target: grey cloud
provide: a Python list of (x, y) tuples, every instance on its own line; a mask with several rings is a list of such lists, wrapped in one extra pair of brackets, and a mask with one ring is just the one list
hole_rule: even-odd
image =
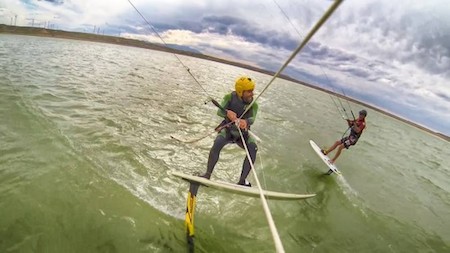
[(221, 34), (226, 34), (230, 33), (244, 38), (250, 42), (254, 42), (264, 44), (272, 47), (285, 49), (290, 50), (295, 49), (297, 42), (290, 38), (289, 34), (280, 33), (276, 31), (272, 30), (264, 31), (259, 27), (244, 20), (237, 18), (226, 16), (209, 16), (202, 19), (202, 24), (205, 28), (215, 28), (211, 31)]
[(450, 101), (450, 96), (446, 94), (445, 94), (442, 92), (436, 92), (435, 95), (445, 100)]
[(174, 25), (162, 24), (158, 25), (157, 27), (162, 30), (177, 29), (187, 30), (191, 31), (195, 33), (201, 33), (204, 31), (204, 27), (201, 23), (194, 21), (179, 21), (175, 27)]
[(334, 59), (338, 62), (354, 62), (356, 59), (356, 57), (352, 55), (346, 54), (336, 54), (335, 56), (334, 54)]
[(371, 73), (368, 73), (370, 72), (364, 69), (353, 68), (348, 71), (349, 72), (354, 76), (360, 77), (362, 78), (366, 78), (366, 79), (370, 77), (371, 75)]
[[(372, 1), (351, 6), (344, 5), (345, 11), (333, 16), (335, 21), (330, 29), (347, 32), (348, 44), (360, 50), (360, 54), (373, 60), (378, 58), (387, 61), (395, 61), (407, 65), (413, 64), (428, 73), (442, 75), (450, 78), (450, 24), (448, 16), (448, 5), (441, 1), (441, 6), (432, 2), (408, 3), (401, 3)], [(361, 41), (366, 42), (361, 45)]]
[(411, 18), (407, 19), (409, 23), (412, 38), (404, 49), (406, 51), (412, 54), (405, 55), (401, 58), (402, 62), (406, 62), (413, 61), (420, 67), (433, 74), (448, 74), (450, 67), (450, 26), (440, 21), (433, 17), (428, 17), (428, 19), (413, 22)]
[(312, 46), (309, 46), (307, 51), (309, 56), (306, 61), (311, 64), (323, 66), (332, 70), (349, 73), (350, 75), (363, 78), (368, 79), (376, 80), (387, 74), (383, 70), (379, 69), (374, 68), (375, 63), (371, 62), (364, 61), (355, 56), (356, 55), (347, 54), (339, 50), (329, 48), (318, 43), (311, 43)]
[(292, 39), (290, 35), (282, 32), (278, 32), (274, 30), (270, 30), (266, 31), (254, 24), (252, 24), (245, 20), (238, 18), (227, 16), (211, 16), (213, 15), (204, 17), (199, 21), (177, 21), (176, 25), (159, 23), (153, 25), (160, 30), (177, 29), (183, 29), (191, 31), (195, 33), (201, 33), (207, 31), (210, 33), (215, 33), (223, 35), (232, 34), (241, 37), (250, 42), (258, 43), (280, 49), (292, 50), (296, 48), (298, 42)]
[(39, 1), (43, 1), (52, 3), (58, 5), (64, 4), (64, 0), (37, 0)]
[(180, 26), (164, 23), (155, 23), (151, 25), (157, 28), (155, 29), (162, 32), (163, 31), (175, 29), (180, 29)]
[[(394, 19), (388, 19), (380, 15), (376, 22), (377, 27), (387, 32), (383, 33), (383, 36), (391, 36), (393, 41), (408, 40), (403, 49), (402, 47), (397, 51), (410, 52), (402, 54), (392, 55), (390, 57), (397, 57), (397, 59), (404, 63), (414, 62), (419, 67), (427, 71), (432, 74), (440, 74), (448, 72), (450, 68), (450, 25), (444, 21), (446, 17), (436, 15), (428, 9), (422, 10), (415, 10), (404, 13), (398, 20)], [(380, 13), (386, 13), (386, 11)]]
[(330, 49), (326, 46), (322, 44), (317, 42), (312, 41), (310, 42), (309, 42), (302, 52), (302, 53), (307, 54), (314, 58), (325, 58), (329, 56), (331, 52), (330, 53)]
[(202, 21), (211, 24), (221, 24), (227, 26), (241, 25), (245, 26), (248, 25), (248, 22), (238, 18), (227, 16), (205, 16)]

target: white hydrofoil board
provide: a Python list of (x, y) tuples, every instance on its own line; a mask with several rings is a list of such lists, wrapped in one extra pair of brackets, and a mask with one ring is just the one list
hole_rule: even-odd
[[(197, 176), (190, 175), (175, 171), (172, 171), (171, 174), (173, 175), (192, 182), (198, 183), (204, 186), (210, 187), (215, 189), (222, 190), (229, 192), (252, 197), (258, 197), (260, 196), (258, 188), (254, 188), (230, 183), (226, 182), (209, 180), (205, 178)], [(310, 198), (315, 196), (317, 194), (300, 194), (286, 193), (270, 191), (263, 190), (263, 194), (264, 194), (266, 198), (270, 199), (285, 200), (296, 200)]]
[(332, 163), (329, 161), (331, 160), (328, 156), (324, 155), (321, 151), (321, 149), (314, 141), (310, 140), (310, 144), (314, 150), (328, 167), (331, 170), (335, 173), (337, 174), (341, 174), (337, 167)]

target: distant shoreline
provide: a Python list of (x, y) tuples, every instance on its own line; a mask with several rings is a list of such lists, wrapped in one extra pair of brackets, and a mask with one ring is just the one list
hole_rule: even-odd
[[(113, 36), (76, 32), (71, 32), (41, 28), (29, 27), (13, 26), (0, 24), (0, 34), (13, 34), (33, 36), (48, 37), (97, 42), (113, 44), (136, 47), (167, 52), (177, 54), (189, 56), (208, 60), (222, 63), (239, 67), (266, 74), (273, 76), (275, 72), (265, 70), (251, 66), (206, 55), (170, 48), (160, 45), (142, 41)], [(298, 80), (282, 74), (278, 76), (283, 79), (325, 92), (353, 102), (372, 109), (410, 125), (448, 141), (450, 141), (450, 136), (437, 132), (431, 130), (420, 125), (375, 107), (349, 97), (344, 96), (340, 94), (332, 92), (323, 88), (316, 86)]]

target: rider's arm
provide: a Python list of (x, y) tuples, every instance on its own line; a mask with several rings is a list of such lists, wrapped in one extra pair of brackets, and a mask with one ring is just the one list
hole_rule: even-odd
[[(227, 94), (223, 97), (223, 98), (221, 102), (222, 109), (223, 108), (225, 108), (225, 111), (227, 107), (229, 102), (231, 101), (231, 95), (232, 97), (231, 93)], [(219, 116), (223, 118), (226, 118), (226, 112), (225, 112), (220, 109), (218, 109), (217, 114)]]

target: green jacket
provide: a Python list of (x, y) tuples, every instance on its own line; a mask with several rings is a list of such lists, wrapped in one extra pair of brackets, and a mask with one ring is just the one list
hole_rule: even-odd
[[(238, 118), (245, 119), (247, 122), (248, 127), (250, 130), (250, 127), (255, 121), (258, 110), (259, 105), (255, 102), (250, 109), (249, 109), (242, 118), (241, 116), (248, 106), (249, 104), (246, 103), (241, 99), (237, 96), (236, 92), (231, 92), (233, 93), (226, 94), (222, 100), (221, 105), (225, 110), (230, 110), (236, 113)], [(217, 115), (224, 118), (223, 125), (231, 121), (226, 117), (226, 112), (219, 109)], [(240, 136), (237, 127), (233, 124), (230, 130), (231, 135), (235, 137)]]

